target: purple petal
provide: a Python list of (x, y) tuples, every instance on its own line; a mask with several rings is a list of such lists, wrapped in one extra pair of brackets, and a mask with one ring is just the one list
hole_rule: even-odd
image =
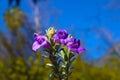
[(73, 38), (67, 37), (69, 38), (65, 39), (65, 45), (67, 45), (71, 44), (74, 40)]
[(68, 34), (66, 30), (59, 30), (58, 33), (57, 33), (59, 38), (62, 39), (66, 39), (68, 36)]
[(35, 41), (32, 46), (32, 50), (37, 51), (37, 49), (41, 47), (41, 45), (36, 41)]
[(77, 41), (78, 46), (80, 46), (80, 40)]
[(37, 37), (38, 35), (38, 33), (34, 33), (34, 37)]
[(34, 33), (34, 40), (37, 40), (37, 37), (40, 36), (36, 33)]
[(56, 33), (53, 37), (55, 42), (60, 43), (60, 42), (59, 38), (57, 34)]
[(66, 43), (64, 39), (60, 39), (60, 42), (61, 44), (65, 44)]
[(40, 45), (44, 48), (49, 48), (50, 47), (50, 43), (46, 41), (45, 41)]
[(74, 48), (70, 48), (70, 52), (77, 52), (77, 49)]
[(73, 39), (69, 37), (65, 39), (59, 39), (61, 44), (67, 45), (67, 44), (72, 42), (73, 40)]
[(85, 48), (80, 46), (77, 50), (78, 55), (79, 54), (85, 51)]

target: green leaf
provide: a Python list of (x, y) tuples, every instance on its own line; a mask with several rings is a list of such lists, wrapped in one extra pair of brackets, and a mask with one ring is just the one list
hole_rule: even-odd
[(46, 65), (48, 66), (52, 69), (54, 69), (54, 66), (52, 64), (48, 63)]

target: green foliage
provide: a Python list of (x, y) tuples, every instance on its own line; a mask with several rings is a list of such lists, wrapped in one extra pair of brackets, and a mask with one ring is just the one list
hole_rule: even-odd
[[(44, 76), (48, 76), (49, 70), (50, 69), (47, 69), (46, 65), (44, 65), (40, 66), (39, 61), (40, 63), (40, 57), (37, 57), (36, 61), (35, 59), (34, 61), (32, 57), (29, 57), (29, 59), (26, 63), (26, 60), (24, 58), (20, 58), (12, 59), (8, 62), (6, 63), (3, 62), (5, 61), (0, 61), (0, 80), (47, 80), (48, 78)], [(38, 56), (40, 55), (35, 55)]]
[(120, 75), (119, 77), (120, 71), (120, 61), (116, 58), (111, 58), (106, 60), (107, 62), (102, 65), (97, 66), (89, 64), (88, 62), (84, 62), (80, 59), (77, 60), (75, 64), (75, 69), (72, 76), (71, 77), (72, 80), (120, 80)]
[(9, 28), (10, 27), (11, 30), (13, 31), (19, 28), (20, 27), (22, 27), (26, 19), (24, 12), (18, 9), (20, 8), (16, 7), (15, 8), (8, 10), (7, 11), (5, 14), (4, 19), (5, 17), (6, 24)]
[[(41, 67), (40, 62), (41, 58), (40, 55), (36, 55), (37, 59), (33, 60), (32, 56), (31, 58), (30, 56), (28, 61), (27, 61), (23, 58), (10, 59), (8, 62), (6, 62), (2, 60), (0, 62), (0, 80), (49, 80), (48, 75), (50, 72), (50, 68), (43, 64)], [(69, 80), (120, 80), (120, 75), (119, 77), (120, 71), (120, 61), (116, 58), (111, 58), (107, 60), (107, 63), (103, 64), (105, 65), (99, 66), (92, 65), (87, 62), (82, 61), (79, 57), (75, 62), (74, 65), (75, 66), (73, 72), (74, 73), (70, 76)], [(49, 62), (47, 58), (44, 63)], [(110, 62), (112, 63), (109, 63)]]

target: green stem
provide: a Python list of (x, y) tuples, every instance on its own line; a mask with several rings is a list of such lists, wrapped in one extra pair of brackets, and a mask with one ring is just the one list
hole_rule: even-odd
[(57, 74), (59, 78), (59, 80), (62, 80), (62, 77), (59, 71), (59, 64), (58, 66), (56, 58), (52, 53), (49, 57), (50, 60), (53, 65), (54, 65), (55, 69), (54, 70), (55, 74)]
[[(64, 61), (66, 62), (65, 67), (64, 69), (59, 70), (60, 66), (61, 65), (57, 64), (57, 58), (54, 53), (50, 52), (50, 54), (49, 58), (54, 67), (54, 72), (57, 76), (57, 78), (60, 78), (56, 80), (69, 80), (69, 74), (70, 60), (70, 53), (69, 55), (65, 54), (65, 59), (64, 57), (65, 60)], [(65, 75), (61, 74), (64, 72), (65, 72)], [(55, 53), (56, 53), (56, 52), (55, 51)], [(56, 78), (56, 77), (55, 76), (55, 78)]]
[(70, 59), (68, 55), (68, 58), (66, 68), (66, 80), (70, 79), (69, 78), (69, 65)]

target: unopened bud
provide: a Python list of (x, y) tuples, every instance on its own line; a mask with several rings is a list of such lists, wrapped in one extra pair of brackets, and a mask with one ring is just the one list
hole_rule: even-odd
[(55, 35), (56, 29), (55, 31), (54, 27), (50, 27), (46, 32), (46, 34), (48, 37), (49, 38), (53, 37), (54, 33)]

